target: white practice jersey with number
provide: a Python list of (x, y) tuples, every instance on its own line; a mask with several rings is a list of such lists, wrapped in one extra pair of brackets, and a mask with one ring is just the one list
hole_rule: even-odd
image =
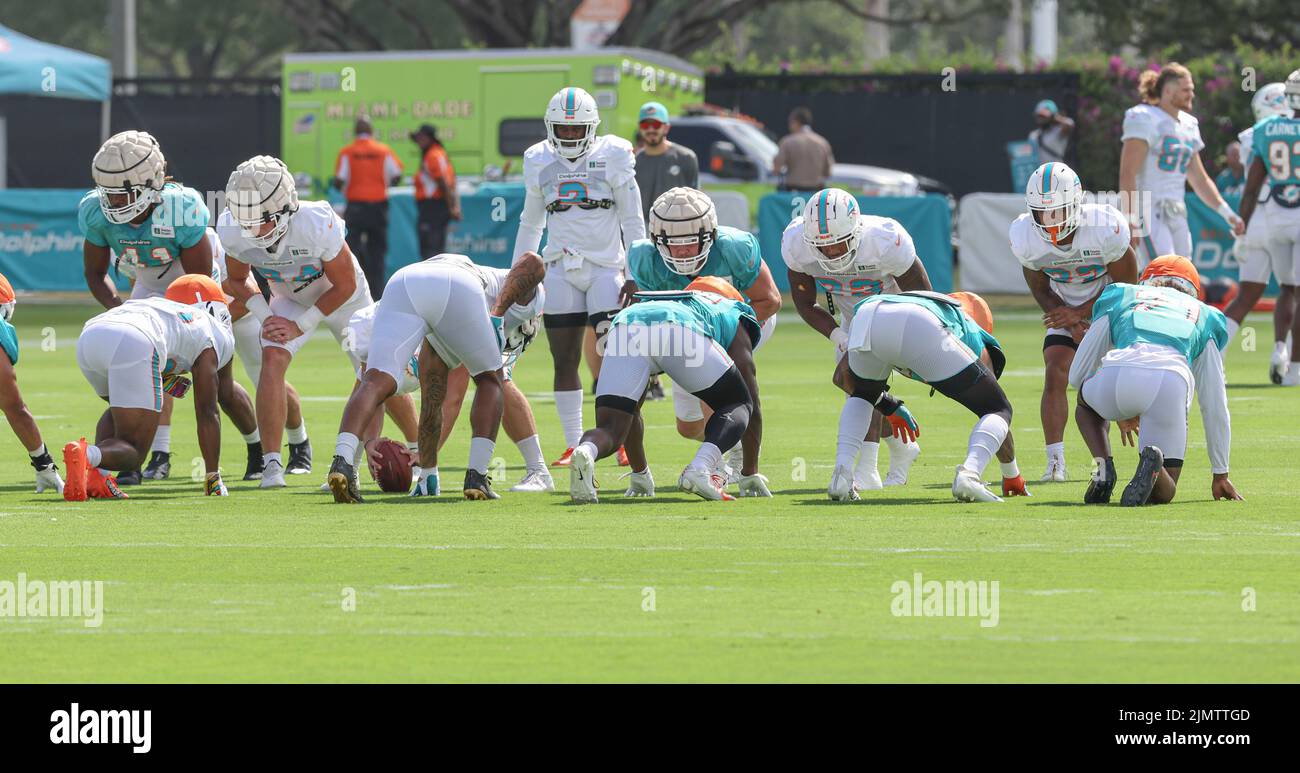
[(1012, 252), (1024, 268), (1045, 273), (1050, 278), (1052, 290), (1068, 305), (1077, 306), (1096, 296), (1111, 281), (1105, 267), (1124, 256), (1130, 245), (1130, 231), (1126, 220), (1118, 210), (1109, 205), (1085, 203), (1081, 206), (1078, 226), (1069, 245), (1063, 248), (1053, 245), (1040, 234), (1030, 213), (1021, 214), (1011, 225), (1009, 235)]
[(908, 271), (917, 259), (914, 243), (909, 233), (894, 219), (870, 215), (858, 215), (863, 231), (854, 264), (843, 272), (828, 272), (817, 262), (818, 250), (804, 240), (804, 218), (798, 217), (786, 227), (782, 236), (782, 257), (788, 268), (812, 276), (822, 295), (829, 295), (846, 322), (853, 314), (854, 305), (869, 296), (900, 292), (896, 277)]
[(1171, 200), (1182, 201), (1185, 193), (1187, 169), (1193, 158), (1205, 145), (1200, 134), (1198, 121), (1194, 116), (1180, 111), (1177, 120), (1158, 107), (1150, 104), (1140, 104), (1127, 110), (1123, 119), (1122, 140), (1139, 139), (1147, 142), (1148, 150), (1137, 176), (1137, 190), (1151, 192), (1154, 201)]
[[(288, 298), (305, 307), (311, 307), (333, 285), (324, 274), (323, 264), (334, 259), (344, 247), (346, 230), (342, 219), (333, 210), (328, 201), (302, 202), (299, 210), (291, 217), (286, 234), (269, 250), (254, 244), (244, 235), (228, 209), (222, 211), (218, 221), (217, 230), (228, 257), (255, 268), (268, 280), (273, 296)], [(353, 270), (359, 291), (368, 286), (361, 269), (353, 256)]]
[(194, 362), (204, 350), (211, 348), (215, 351), (219, 367), (224, 367), (233, 356), (234, 344), (232, 332), (199, 306), (183, 304), (160, 297), (129, 300), (88, 320), (87, 327), (103, 322), (128, 325), (146, 334), (166, 359), (162, 367), (164, 375), (190, 371)]
[[(556, 202), (615, 201), (615, 189), (624, 189), (635, 182), (635, 156), (631, 143), (612, 134), (596, 137), (589, 152), (574, 161), (560, 158), (546, 141), (534, 144), (524, 153), (524, 179), (528, 198), (539, 197), (546, 207)], [(562, 211), (552, 212), (546, 216), (547, 243), (542, 253), (543, 259), (548, 262), (559, 259), (566, 248), (601, 266), (623, 267), (626, 255), (622, 222), (630, 213), (621, 213), (617, 207), (583, 209), (575, 204)], [(628, 243), (644, 236), (643, 232), (626, 235)], [(638, 221), (641, 215), (638, 201), (636, 215)]]

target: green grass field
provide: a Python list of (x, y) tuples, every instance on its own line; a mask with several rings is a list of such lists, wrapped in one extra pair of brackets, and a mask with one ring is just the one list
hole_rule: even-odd
[[(1295, 681), (1300, 678), (1300, 430), (1300, 394), (1266, 384), (1269, 320), (1251, 318), (1263, 344), (1246, 353), (1236, 341), (1227, 361), (1235, 437), (1232, 478), (1246, 502), (1212, 502), (1199, 413), (1192, 409), (1188, 459), (1176, 505), (1141, 509), (1081, 506), (1090, 459), (1073, 426), (1066, 434), (1071, 483), (1031, 486), (1033, 499), (986, 505), (956, 504), (948, 491), (973, 419), (964, 409), (899, 378), (894, 383), (922, 422), (922, 453), (907, 487), (872, 493), (851, 506), (826, 501), (841, 396), (830, 384), (829, 344), (785, 313), (772, 341), (758, 356), (766, 425), (763, 465), (776, 498), (710, 504), (674, 491), (676, 476), (694, 449), (674, 432), (670, 401), (647, 404), (648, 447), (661, 494), (654, 500), (621, 500), (620, 468), (602, 462), (603, 503), (579, 508), (567, 502), (567, 472), (554, 495), (505, 494), (495, 504), (376, 495), (365, 506), (337, 506), (320, 491), (351, 375), (331, 338), (314, 339), (289, 374), (304, 397), (318, 470), (273, 493), (233, 479), (229, 499), (206, 499), (187, 473), (198, 452), (189, 401), (177, 404), (173, 480), (130, 489), (131, 501), (72, 503), (31, 493), (32, 471), (16, 439), (0, 442), (0, 580), (103, 580), (106, 609), (99, 629), (68, 618), (0, 618), (0, 682), (267, 681)], [(101, 408), (75, 365), (75, 338), (92, 307), (19, 302), (20, 384), (52, 450), (92, 430)], [(1044, 462), (1038, 416), (1041, 326), (1022, 305), (1000, 317), (997, 333), (1010, 355), (1004, 383), (1018, 411), (1013, 426), (1025, 478), (1037, 480)], [(976, 617), (894, 616), (892, 584), (920, 572), (926, 580), (999, 582), (999, 624), (983, 628)], [(544, 341), (522, 359), (516, 376), (533, 401), (548, 456), (562, 451)], [(443, 456), (444, 479), (458, 484), (469, 444), (464, 417)], [(223, 459), (232, 479), (243, 469), (243, 443), (227, 422)], [(502, 433), (498, 450), (510, 466), (503, 490), (520, 475), (520, 456)], [(1125, 480), (1136, 458), (1132, 449), (1115, 449)], [(46, 325), (58, 331), (53, 352), (41, 349)], [(1243, 611), (1243, 594), (1254, 599), (1255, 611)]]

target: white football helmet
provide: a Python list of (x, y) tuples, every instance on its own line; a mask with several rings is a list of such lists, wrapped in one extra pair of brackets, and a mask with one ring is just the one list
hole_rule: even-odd
[(1287, 103), (1291, 110), (1296, 111), (1300, 111), (1300, 68), (1289, 74), (1284, 85), (1285, 95)]
[[(101, 209), (106, 219), (115, 224), (128, 223), (154, 204), (160, 203), (166, 175), (166, 163), (157, 140), (145, 131), (128, 130), (110, 137), (101, 147), (92, 160), (92, 177), (95, 183)], [(115, 207), (110, 202), (109, 195), (126, 195), (126, 203)]]
[[(601, 121), (595, 99), (585, 90), (575, 87), (567, 87), (553, 96), (548, 105), (544, 120), (547, 130), (547, 141), (555, 152), (563, 158), (572, 160), (580, 157), (588, 151), (596, 136), (596, 130)], [(585, 126), (585, 133), (580, 139), (561, 139), (556, 132), (558, 126)]]
[[(300, 208), (295, 182), (286, 165), (280, 159), (264, 155), (254, 157), (240, 164), (229, 178), (226, 189), (227, 207), (238, 224), (243, 236), (259, 247), (269, 248), (279, 240), (287, 230), (291, 216)], [(265, 223), (275, 223), (274, 228), (264, 234), (258, 234)]]
[[(718, 220), (712, 200), (701, 191), (687, 187), (675, 187), (661, 194), (652, 205), (649, 218), (649, 235), (668, 268), (674, 273), (685, 276), (695, 276), (707, 262), (710, 250), (717, 237)], [(673, 257), (672, 246), (698, 246), (697, 254), (689, 257)]]
[[(1026, 200), (1035, 227), (1042, 238), (1054, 245), (1074, 231), (1079, 225), (1080, 212), (1084, 197), (1081, 183), (1076, 173), (1063, 162), (1051, 162), (1042, 165), (1030, 176), (1026, 191)], [(1047, 212), (1060, 209), (1064, 210), (1062, 219), (1052, 226), (1045, 226), (1040, 218)]]
[[(804, 225), (803, 235), (806, 243), (814, 248), (818, 262), (824, 270), (834, 273), (848, 270), (854, 263), (863, 233), (858, 205), (855, 198), (844, 190), (827, 188), (815, 193), (805, 206), (803, 215)], [(842, 255), (831, 257), (825, 256), (824, 249), (842, 243), (848, 247)]]
[(1286, 86), (1281, 81), (1267, 84), (1259, 89), (1252, 98), (1251, 105), (1256, 124), (1261, 121), (1273, 115), (1289, 115), (1291, 111), (1286, 98)]

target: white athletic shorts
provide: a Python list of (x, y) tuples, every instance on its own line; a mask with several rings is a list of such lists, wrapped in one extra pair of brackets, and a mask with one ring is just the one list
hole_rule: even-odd
[[(616, 395), (639, 403), (648, 385), (650, 376), (659, 373), (667, 374), (674, 382), (674, 402), (679, 388), (689, 393), (699, 392), (715, 384), (733, 365), (733, 361), (722, 346), (698, 331), (680, 325), (664, 323), (652, 326), (637, 324), (617, 326), (606, 341), (606, 349), (596, 390), (597, 396)], [(667, 342), (666, 346), (641, 346), (634, 343), (651, 338)], [(625, 333), (618, 328), (627, 328)]]
[[(1268, 249), (1273, 261), (1273, 270), (1278, 279), (1279, 283), (1293, 285), (1300, 283), (1300, 207), (1289, 209), (1271, 202), (1263, 213), (1267, 227), (1264, 236), (1268, 241)], [(1252, 217), (1252, 223), (1260, 217)]]
[(1095, 374), (1083, 383), (1080, 393), (1086, 403), (1104, 418), (1110, 421), (1140, 417), (1139, 448), (1151, 445), (1159, 447), (1167, 459), (1183, 459), (1186, 451), (1189, 400), (1189, 385), (1182, 375), (1172, 370), (1117, 364), (1104, 364)]
[(848, 358), (850, 369), (856, 377), (868, 380), (887, 380), (891, 371), (896, 369), (905, 374), (911, 373), (932, 384), (954, 376), (980, 359), (962, 341), (947, 329), (935, 315), (923, 307), (909, 303), (880, 302), (861, 306), (853, 324), (857, 326), (866, 325), (865, 331), (855, 330), (849, 342)]
[(236, 354), (243, 366), (245, 372), (255, 387), (259, 382), (262, 363), (262, 352), (261, 323), (251, 314), (247, 314), (234, 322), (232, 328)]
[(472, 376), (502, 368), (502, 355), (497, 335), (489, 316), (483, 284), (475, 274), (451, 264), (421, 262), (404, 267), (394, 274), (387, 284), (373, 324), (367, 369), (383, 371), (401, 385), (412, 352), (420, 346), (421, 338), (425, 338), (450, 370), (464, 363)]
[[(353, 314), (373, 303), (367, 286), (361, 285), (350, 299), (329, 315), (324, 318), (323, 322), (355, 367), (358, 361), (346, 335), (347, 325)], [(296, 321), (309, 309), (288, 297), (273, 295), (269, 303), (271, 310), (275, 315)], [(314, 326), (308, 330), (303, 330), (301, 335), (284, 343), (273, 342), (263, 337), (260, 342), (263, 348), (272, 347), (288, 350), (292, 354), (296, 354), (310, 339), (315, 330)]]
[(544, 313), (548, 315), (583, 313), (589, 315), (605, 312), (616, 312), (620, 307), (620, 293), (625, 280), (622, 268), (601, 266), (584, 259), (576, 268), (566, 271), (561, 260), (548, 263), (543, 283), (545, 292)]
[(1156, 258), (1168, 254), (1176, 254), (1192, 258), (1192, 241), (1186, 213), (1185, 202), (1173, 200), (1155, 202), (1152, 215), (1148, 219), (1149, 234), (1139, 236), (1139, 270)]
[(161, 413), (163, 403), (162, 369), (166, 359), (165, 353), (160, 351), (152, 338), (132, 325), (113, 322), (99, 322), (85, 327), (77, 342), (77, 362), (84, 376), (98, 395), (108, 400), (110, 407), (153, 410)]
[[(674, 412), (677, 419), (688, 422), (704, 420), (704, 406), (700, 399), (686, 390), (678, 387), (674, 380), (671, 385)], [(754, 348), (755, 353), (764, 346), (773, 334), (776, 324), (776, 317), (773, 316), (764, 321), (761, 326), (761, 335), (758, 346)]]

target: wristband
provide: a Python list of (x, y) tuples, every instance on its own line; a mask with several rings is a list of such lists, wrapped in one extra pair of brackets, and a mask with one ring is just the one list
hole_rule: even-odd
[(1236, 212), (1225, 202), (1218, 207), (1216, 211), (1226, 222), (1231, 223), (1233, 219), (1238, 217)]
[(260, 323), (264, 323), (273, 313), (264, 297), (260, 293), (256, 293), (244, 302), (249, 313), (253, 315)]
[(294, 320), (301, 331), (305, 334), (309, 332), (317, 326), (324, 320), (325, 316), (318, 307), (312, 306), (300, 315)]
[(828, 339), (838, 347), (847, 348), (848, 336), (843, 330), (843, 329), (837, 326), (829, 333)]

